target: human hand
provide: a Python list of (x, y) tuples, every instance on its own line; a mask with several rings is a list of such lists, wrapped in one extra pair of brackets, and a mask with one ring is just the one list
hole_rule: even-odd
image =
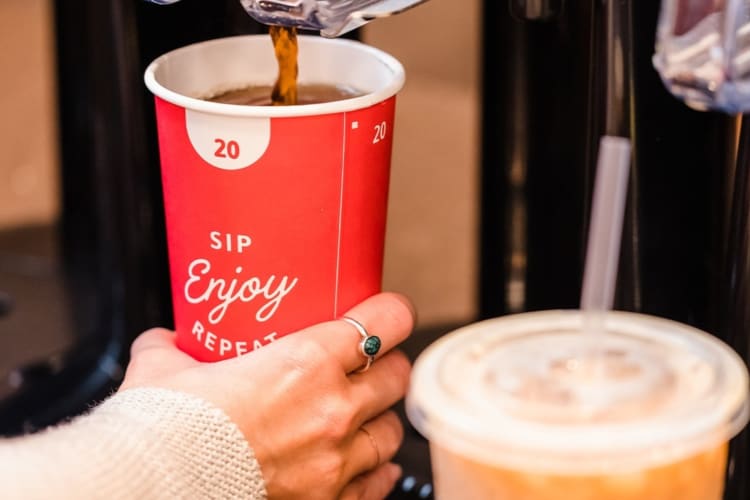
[(270, 499), (381, 499), (389, 493), (400, 475), (400, 468), (390, 462), (403, 439), (403, 429), (397, 415), (388, 409), (404, 396), (408, 385), (410, 366), (406, 357), (394, 348), (409, 335), (414, 324), (414, 311), (407, 299), (397, 294), (385, 293), (369, 298), (346, 313), (364, 326), (370, 334), (380, 336), (382, 347), (369, 370), (357, 373), (366, 360), (357, 348), (361, 338), (355, 327), (344, 321), (336, 320), (309, 327), (241, 357), (210, 364), (199, 363), (175, 347), (174, 333), (163, 329), (150, 330), (139, 337), (132, 346), (132, 355), (121, 390), (136, 387), (163, 387), (196, 395), (221, 407), (239, 427), (251, 446), (260, 465)]

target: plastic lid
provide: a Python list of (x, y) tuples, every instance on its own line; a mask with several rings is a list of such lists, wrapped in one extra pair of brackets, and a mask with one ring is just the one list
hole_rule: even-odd
[(598, 474), (617, 466), (618, 470), (641, 469), (673, 462), (726, 442), (738, 433), (748, 421), (748, 372), (742, 360), (726, 345), (708, 334), (677, 322), (631, 313), (609, 312), (598, 336), (581, 334), (582, 314), (578, 311), (549, 311), (508, 316), (478, 323), (453, 332), (430, 346), (416, 361), (406, 408), (411, 422), (433, 443), (475, 460), (504, 467), (562, 474)]

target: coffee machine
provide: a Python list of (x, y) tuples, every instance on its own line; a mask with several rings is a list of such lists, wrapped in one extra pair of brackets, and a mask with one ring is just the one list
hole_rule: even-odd
[[(605, 134), (629, 137), (635, 147), (615, 307), (674, 319), (701, 328), (727, 341), (746, 361), (750, 360), (748, 290), (750, 283), (750, 177), (750, 131), (741, 116), (691, 110), (667, 92), (652, 64), (660, 3), (635, 1), (483, 0), (480, 250), (478, 257), (478, 320), (514, 312), (578, 307), (590, 202), (598, 139)], [(265, 27), (250, 18), (237, 0), (186, 0), (164, 7), (142, 1), (60, 0), (54, 1), (62, 176), (62, 215), (53, 231), (60, 271), (53, 276), (67, 299), (67, 348), (55, 355), (19, 365), (0, 392), (0, 431), (4, 436), (44, 427), (84, 410), (90, 403), (107, 395), (120, 381), (134, 332), (171, 322), (156, 135), (150, 96), (140, 81), (145, 65), (158, 55), (189, 43), (222, 36), (265, 32)], [(397, 458), (406, 473), (392, 498), (431, 498), (428, 444), (412, 429)], [(726, 500), (744, 500), (750, 496), (747, 430), (733, 441)], [(404, 348), (414, 358), (431, 341), (450, 330), (448, 325), (416, 335)], [(0, 313), (17, 314), (25, 303), (17, 291), (2, 288), (17, 305), (16, 313), (0, 295)]]

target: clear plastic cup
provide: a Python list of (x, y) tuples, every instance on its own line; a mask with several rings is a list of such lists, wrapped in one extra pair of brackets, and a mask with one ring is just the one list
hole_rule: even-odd
[(725, 344), (706, 333), (679, 323), (634, 313), (612, 312), (606, 315), (602, 331), (596, 336), (582, 335), (583, 315), (580, 311), (547, 311), (503, 317), (471, 325), (449, 334), (428, 348), (416, 361), (406, 408), (411, 422), (429, 439), (437, 499), (588, 500), (721, 500), (727, 465), (727, 444), (748, 421), (748, 372), (742, 360)]

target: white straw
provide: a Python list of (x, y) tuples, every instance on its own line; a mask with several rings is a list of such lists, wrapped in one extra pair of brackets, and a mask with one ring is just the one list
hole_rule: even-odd
[(621, 137), (604, 136), (601, 140), (594, 191), (581, 299), (581, 308), (591, 321), (596, 317), (601, 320), (601, 313), (612, 309), (614, 300), (624, 212), (627, 192), (630, 163), (631, 144), (629, 140)]

